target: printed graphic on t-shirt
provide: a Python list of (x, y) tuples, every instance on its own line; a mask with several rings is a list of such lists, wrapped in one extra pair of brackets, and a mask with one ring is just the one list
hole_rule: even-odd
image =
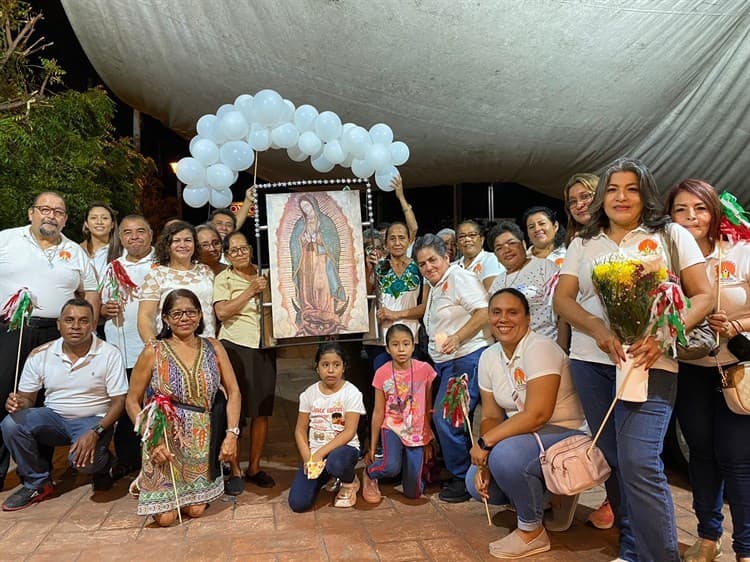
[[(721, 273), (719, 278), (721, 283), (733, 283), (737, 281), (736, 270), (736, 265), (734, 261), (721, 261)], [(714, 268), (718, 269), (718, 262)]]
[(517, 389), (524, 389), (526, 382), (526, 376), (524, 372), (521, 368), (516, 368), (513, 375), (514, 381)]
[(641, 254), (646, 255), (651, 255), (655, 253), (658, 247), (658, 245), (656, 241), (650, 238), (646, 238), (640, 242), (638, 246), (638, 250)]
[(326, 443), (335, 438), (345, 427), (345, 415), (343, 402), (339, 399), (331, 405), (327, 407), (321, 407), (317, 405), (313, 405), (310, 412), (310, 432), (314, 441)]

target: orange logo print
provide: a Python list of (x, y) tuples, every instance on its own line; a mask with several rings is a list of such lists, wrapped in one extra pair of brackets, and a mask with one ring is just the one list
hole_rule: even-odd
[(441, 288), (443, 293), (446, 293), (448, 290), (448, 285), (449, 287), (448, 281), (445, 281), (442, 286)]
[(556, 266), (561, 267), (564, 261), (564, 258), (561, 257), (556, 259), (555, 260), (554, 262)]
[(721, 265), (721, 279), (724, 280), (731, 279), (735, 278), (736, 274), (736, 266), (734, 262), (728, 261), (724, 261)]
[(644, 239), (638, 246), (638, 251), (643, 254), (654, 254), (658, 246), (654, 240), (650, 239)]
[(520, 368), (516, 368), (513, 375), (514, 381), (517, 386), (525, 384), (526, 381), (525, 374)]
[(69, 251), (65, 250), (60, 250), (58, 255), (61, 260), (65, 261), (69, 261), (71, 258), (71, 254)]
[(481, 273), (482, 271), (482, 267), (481, 263), (479, 263), (475, 265), (473, 269), (475, 273)]

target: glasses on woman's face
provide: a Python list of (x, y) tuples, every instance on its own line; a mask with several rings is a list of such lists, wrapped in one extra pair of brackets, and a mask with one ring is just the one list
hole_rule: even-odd
[(238, 246), (231, 248), (227, 252), (229, 256), (234, 257), (241, 255), (246, 254), (250, 252), (250, 247), (246, 245), (242, 246)]
[(507, 248), (510, 249), (514, 249), (521, 246), (522, 242), (519, 240), (514, 238), (502, 243), (496, 243), (494, 247), (494, 251), (497, 252), (501, 251)]
[(568, 208), (576, 208), (580, 204), (587, 204), (591, 202), (594, 197), (594, 193), (583, 193), (578, 200), (573, 198), (568, 200)]
[(208, 241), (200, 243), (199, 246), (201, 249), (208, 250), (215, 248), (221, 248), (222, 244), (223, 243), (219, 240), (215, 240), (211, 241)]
[(177, 321), (181, 320), (185, 316), (189, 319), (194, 319), (198, 317), (200, 313), (200, 311), (196, 309), (187, 309), (183, 310), (174, 310), (170, 312), (167, 316), (173, 321)]

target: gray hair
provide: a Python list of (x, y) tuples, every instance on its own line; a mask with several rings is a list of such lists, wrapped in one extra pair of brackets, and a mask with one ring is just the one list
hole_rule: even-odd
[(422, 250), (431, 249), (437, 254), (442, 257), (447, 257), (447, 250), (445, 242), (439, 236), (429, 233), (421, 237), (417, 238), (414, 244), (412, 255), (417, 256), (418, 252)]
[(449, 236), (455, 240), (456, 238), (456, 231), (450, 228), (444, 228), (439, 231), (436, 234), (437, 237)]

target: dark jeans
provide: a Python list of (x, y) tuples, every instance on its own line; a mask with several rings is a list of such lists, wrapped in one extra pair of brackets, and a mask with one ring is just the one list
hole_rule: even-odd
[(690, 451), (689, 473), (693, 495), (693, 505), (698, 521), (698, 535), (704, 539), (717, 540), (723, 533), (723, 518), (722, 511), (725, 486), (733, 524), (733, 548), (737, 555), (744, 557), (750, 556), (750, 447), (747, 443), (750, 432), (750, 416), (737, 415), (729, 410), (721, 392), (718, 370), (714, 367), (703, 367), (680, 363), (676, 414)]
[(366, 469), (368, 476), (373, 479), (390, 478), (402, 474), (402, 484), (405, 496), (416, 499), (420, 497), (424, 488), (422, 476), (424, 456), (424, 446), (405, 446), (399, 436), (391, 430), (386, 428), (381, 428), (381, 441), (383, 448), (383, 457), (372, 462)]
[[(8, 325), (0, 322), (0, 422), (8, 415), (4, 406), (8, 396), (13, 391), (15, 372), (16, 359), (18, 352), (19, 330), (8, 332)], [(55, 324), (48, 327), (36, 327), (24, 326), (19, 365), (19, 380), (26, 358), (33, 349), (38, 346), (58, 338), (60, 335)], [(3, 485), (5, 477), (9, 468), (10, 454), (0, 435), (0, 489)], [(52, 456), (49, 448), (45, 448), (42, 453), (46, 458)]]
[(331, 477), (337, 477), (344, 483), (350, 483), (354, 481), (355, 475), (355, 466), (358, 460), (359, 450), (346, 444), (333, 450), (326, 458), (325, 468), (317, 479), (308, 479), (302, 466), (297, 472), (289, 492), (288, 502), (291, 509), (295, 512), (302, 512), (307, 510), (313, 505), (320, 490)]
[[(619, 401), (597, 444), (612, 468), (612, 475), (606, 483), (607, 492), (620, 528), (620, 558), (632, 562), (679, 562), (674, 506), (661, 458), (663, 442), (671, 416), (677, 388), (677, 374), (651, 368), (649, 372), (648, 399), (642, 403)], [(571, 373), (591, 431), (597, 431), (615, 394), (615, 366), (571, 359)]]
[[(118, 420), (115, 428), (113, 440), (115, 450), (118, 464), (124, 466), (137, 470), (141, 468), (141, 443), (140, 436), (135, 432), (134, 427), (126, 411), (124, 409), (122, 414)], [(127, 369), (126, 374), (129, 383), (131, 377), (132, 369)]]

